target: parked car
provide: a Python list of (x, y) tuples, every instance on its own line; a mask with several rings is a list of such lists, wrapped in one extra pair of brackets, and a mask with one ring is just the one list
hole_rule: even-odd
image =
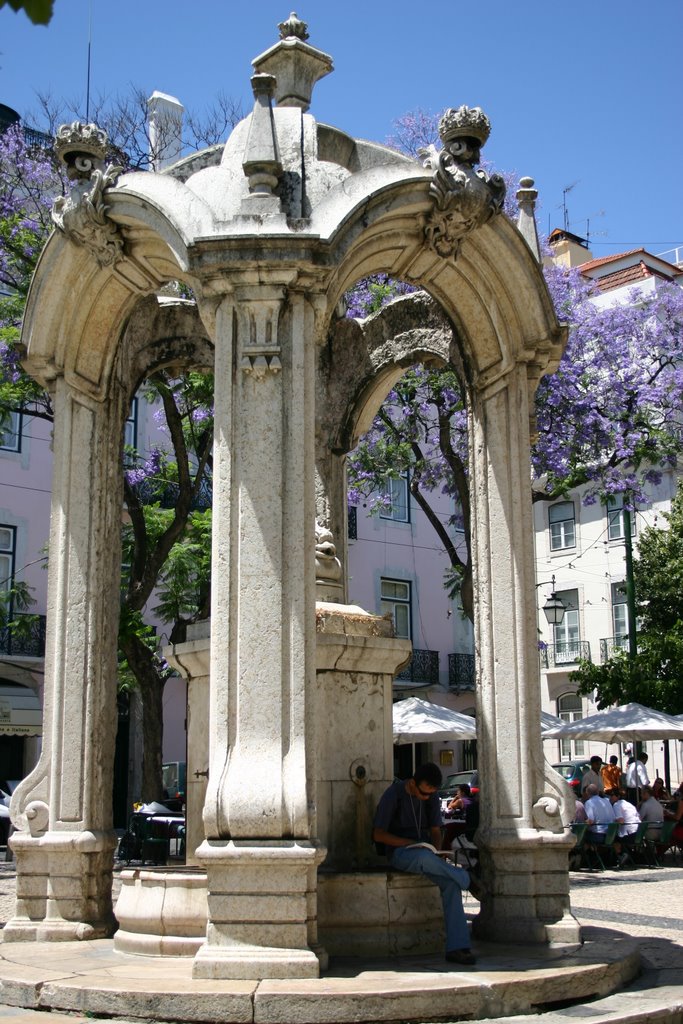
[(577, 798), (581, 796), (581, 781), (585, 772), (590, 768), (590, 761), (585, 759), (552, 764), (552, 766), (568, 783)]
[(186, 762), (169, 762), (162, 765), (163, 800), (166, 807), (174, 811), (180, 811), (184, 808), (186, 797)]

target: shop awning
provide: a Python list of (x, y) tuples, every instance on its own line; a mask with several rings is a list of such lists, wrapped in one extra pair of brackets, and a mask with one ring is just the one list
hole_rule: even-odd
[(39, 699), (32, 690), (21, 686), (0, 686), (0, 735), (38, 736), (42, 734), (42, 711)]

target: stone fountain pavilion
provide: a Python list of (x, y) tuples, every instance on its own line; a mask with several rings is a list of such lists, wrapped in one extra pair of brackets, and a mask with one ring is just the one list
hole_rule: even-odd
[[(533, 181), (522, 181), (518, 226), (502, 213), (504, 184), (477, 166), (491, 126), (480, 108), (448, 109), (441, 122), (442, 147), (417, 160), (319, 123), (309, 111), (314, 83), (332, 71), (332, 58), (309, 43), (305, 24), (293, 15), (280, 26), (280, 40), (253, 60), (253, 109), (223, 145), (189, 157), (162, 173), (125, 173), (104, 164), (106, 140), (94, 125), (65, 125), (56, 142), (72, 181), (72, 194), (54, 205), (55, 228), (35, 272), (24, 323), (25, 367), (54, 396), (54, 463), (43, 749), (40, 761), (12, 798), (17, 882), (16, 912), (4, 930), (4, 943), (95, 941), (112, 937), (121, 953), (192, 957), (193, 979), (316, 979), (331, 954), (420, 952), (439, 944), (440, 912), (433, 888), (410, 876), (387, 875), (369, 842), (373, 805), (392, 777), (391, 680), (410, 655), (408, 642), (393, 638), (388, 621), (347, 603), (344, 460), (396, 381), (414, 362), (455, 366), (466, 386), (469, 419), (479, 756), (484, 796), (479, 837), (485, 886), (474, 932), (481, 941), (576, 949), (581, 932), (570, 911), (562, 786), (542, 757), (529, 468), (530, 418), (537, 381), (557, 366), (565, 342), (540, 270), (533, 220)], [(116, 627), (119, 597), (123, 431), (132, 399), (143, 378), (162, 367), (209, 369), (216, 373), (211, 638), (197, 634), (171, 653), (190, 682), (189, 775), (206, 770), (209, 778), (189, 794), (188, 868), (127, 871), (115, 917), (111, 893), (115, 845), (110, 800), (116, 724)], [(383, 272), (420, 289), (362, 323), (343, 318), (343, 295), (360, 278)], [(167, 285), (179, 281), (191, 288), (195, 301), (180, 300)]]

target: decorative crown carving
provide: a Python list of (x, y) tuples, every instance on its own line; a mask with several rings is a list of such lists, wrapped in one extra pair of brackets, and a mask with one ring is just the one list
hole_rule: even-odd
[(85, 124), (76, 120), (74, 123), (61, 125), (56, 134), (54, 148), (58, 158), (66, 164), (69, 179), (88, 179), (95, 168), (103, 169), (108, 139), (106, 132), (93, 123)]
[(55, 226), (75, 244), (88, 248), (101, 267), (112, 266), (123, 258), (124, 242), (119, 227), (108, 218), (108, 207), (104, 199), (105, 191), (114, 185), (123, 168), (111, 165), (105, 169), (104, 162), (108, 140), (106, 133), (94, 124), (74, 123), (60, 126), (55, 139), (55, 149), (60, 159), (66, 164), (68, 177), (73, 182), (71, 194), (57, 198), (53, 204), (52, 217)]
[(288, 19), (278, 25), (281, 39), (291, 38), (293, 37), (305, 42), (309, 37), (308, 28), (307, 24), (298, 18), (296, 12), (291, 12)]
[(480, 149), (489, 137), (491, 126), (488, 118), (479, 107), (471, 108), (463, 105), (456, 109), (450, 107), (441, 118), (438, 131), (445, 147), (437, 154), (433, 147), (419, 152), (425, 158), (424, 165), (433, 171), (430, 194), (434, 203), (425, 223), (425, 236), (428, 245), (443, 257), (457, 258), (462, 238), (484, 224), (502, 209), (505, 193), (505, 185), (501, 175), (490, 175), (481, 169), (474, 170), (480, 159)]
[(439, 122), (439, 134), (445, 147), (454, 139), (467, 138), (477, 139), (480, 147), (484, 145), (489, 137), (491, 129), (490, 121), (480, 107), (471, 108), (462, 104), (458, 109), (450, 108), (445, 111)]

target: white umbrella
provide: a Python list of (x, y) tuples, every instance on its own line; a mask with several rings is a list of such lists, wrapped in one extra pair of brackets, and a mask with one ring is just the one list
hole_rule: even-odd
[(556, 738), (593, 739), (607, 744), (628, 742), (634, 740), (683, 739), (683, 722), (675, 717), (633, 702), (622, 706), (601, 711), (593, 715), (543, 731), (543, 739)]
[(541, 729), (543, 738), (546, 739), (548, 730), (560, 727), (564, 724), (563, 720), (556, 716), (548, 712), (542, 711), (541, 714)]
[(457, 740), (468, 740), (476, 738), (476, 727), (474, 718), (412, 696), (393, 704), (393, 740), (395, 744)]

